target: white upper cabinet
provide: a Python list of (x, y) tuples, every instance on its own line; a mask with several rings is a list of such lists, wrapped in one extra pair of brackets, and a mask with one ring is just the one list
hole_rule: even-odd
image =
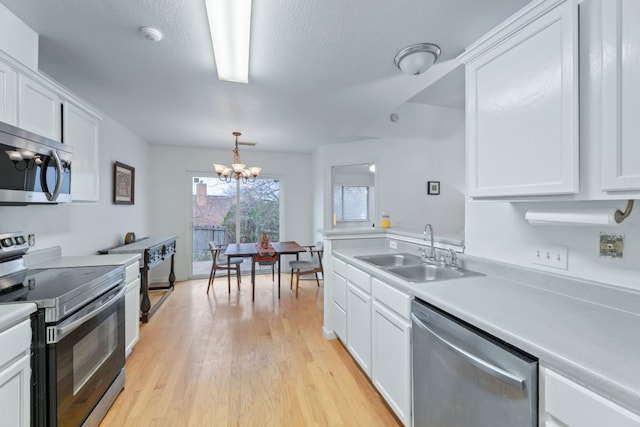
[(595, 28), (591, 28), (596, 34), (602, 34), (601, 49), (592, 49), (591, 53), (600, 53), (602, 68), (601, 76), (602, 103), (601, 112), (602, 116), (601, 157), (602, 164), (601, 175), (601, 191), (640, 190), (640, 121), (638, 115), (640, 108), (640, 3), (636, 0), (596, 0), (589, 7), (596, 19), (601, 18), (601, 33)]
[(99, 197), (98, 151), (99, 125), (99, 119), (77, 105), (65, 100), (63, 114), (63, 143), (70, 145), (73, 149), (71, 192), (73, 201), (98, 201)]
[(468, 194), (472, 197), (497, 197), (572, 194), (578, 192), (579, 149), (578, 58), (578, 7), (575, 0), (545, 0), (534, 2), (506, 21), (469, 48), (459, 59), (466, 64), (466, 125)]
[(17, 71), (7, 64), (1, 61), (0, 62), (0, 121), (16, 126), (17, 124), (17, 111), (18, 75)]
[(20, 73), (18, 78), (19, 82), (18, 99), (18, 127), (57, 141), (61, 141), (61, 101), (57, 93), (40, 83)]

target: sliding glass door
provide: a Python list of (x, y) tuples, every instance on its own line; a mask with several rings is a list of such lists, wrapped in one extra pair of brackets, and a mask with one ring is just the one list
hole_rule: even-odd
[(252, 183), (243, 184), (235, 181), (223, 183), (217, 177), (194, 176), (192, 192), (192, 239), (193, 243), (192, 260), (192, 277), (209, 275), (211, 263), (208, 242), (212, 241), (217, 244), (258, 242), (262, 233), (266, 233), (271, 241), (280, 241), (280, 181), (276, 179), (258, 179)]

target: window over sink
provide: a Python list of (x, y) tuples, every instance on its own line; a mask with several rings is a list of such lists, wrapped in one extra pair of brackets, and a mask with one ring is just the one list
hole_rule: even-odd
[(372, 222), (372, 213), (375, 212), (375, 163), (364, 163), (360, 164), (337, 166), (332, 166), (332, 173), (333, 211), (333, 227), (361, 225)]

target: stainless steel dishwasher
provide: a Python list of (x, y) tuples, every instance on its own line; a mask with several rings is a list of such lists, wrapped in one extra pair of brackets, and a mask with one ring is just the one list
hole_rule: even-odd
[(538, 363), (536, 359), (420, 300), (414, 300), (412, 304), (413, 374), (413, 427), (499, 427), (538, 426)]

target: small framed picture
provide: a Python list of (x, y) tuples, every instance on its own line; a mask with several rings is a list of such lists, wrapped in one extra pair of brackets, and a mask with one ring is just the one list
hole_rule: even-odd
[(428, 181), (427, 184), (427, 194), (430, 195), (439, 195), (440, 193), (440, 182), (438, 181)]
[(133, 205), (134, 203), (135, 177), (135, 169), (132, 167), (116, 161), (114, 164), (114, 173), (113, 204), (122, 204)]

